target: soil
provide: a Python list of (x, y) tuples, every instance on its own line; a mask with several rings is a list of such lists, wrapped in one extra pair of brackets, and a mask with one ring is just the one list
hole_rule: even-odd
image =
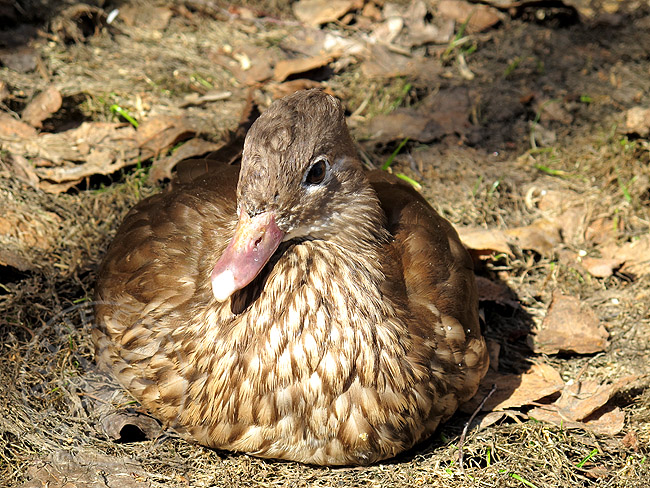
[[(0, 486), (36, 486), (386, 486), (590, 486), (645, 487), (650, 476), (650, 375), (650, 268), (645, 255), (600, 278), (582, 268), (574, 256), (603, 257), (607, 245), (622, 246), (644, 240), (650, 229), (650, 144), (642, 129), (625, 129), (627, 110), (650, 105), (650, 5), (646, 2), (515, 2), (499, 11), (500, 23), (479, 32), (465, 33), (457, 22), (454, 42), (411, 49), (419, 69), (394, 76), (370, 77), (364, 69), (366, 54), (304, 74), (341, 98), (350, 116), (349, 123), (365, 161), (378, 166), (387, 161), (403, 138), (372, 136), (372, 119), (402, 110), (445, 113), (429, 141), (407, 140), (390, 167), (416, 181), (431, 204), (455, 225), (505, 230), (525, 226), (544, 218), (561, 224), (562, 238), (540, 252), (522, 246), (508, 254), (478, 261), (477, 274), (509, 288), (513, 299), (482, 301), (486, 337), (500, 346), (498, 369), (503, 373), (520, 373), (539, 361), (554, 366), (566, 383), (592, 379), (607, 383), (631, 376), (606, 405), (624, 412), (624, 428), (613, 435), (536, 421), (526, 414), (531, 405), (515, 409), (492, 425), (470, 429), (465, 439), (460, 438), (470, 415), (458, 413), (432, 438), (392, 461), (364, 468), (328, 469), (267, 460), (190, 445), (168, 430), (138, 443), (148, 432), (122, 432), (118, 443), (107, 436), (104, 419), (115, 410), (142, 413), (117, 384), (96, 369), (89, 335), (96, 268), (128, 208), (166, 185), (147, 180), (150, 159), (106, 175), (89, 176), (61, 193), (49, 193), (19, 174), (5, 147), (0, 154), (0, 252)], [(251, 98), (263, 109), (271, 102), (279, 82), (245, 82), (245, 77), (223, 61), (223, 56), (241, 51), (254, 61), (295, 56), (286, 41), (306, 32), (284, 1), (249, 2), (245, 8), (198, 1), (125, 2), (97, 1), (84, 11), (83, 22), (65, 11), (73, 2), (0, 2), (0, 80), (5, 91), (0, 106), (8, 114), (19, 115), (34, 96), (53, 84), (62, 94), (62, 107), (43, 121), (42, 132), (60, 133), (86, 122), (125, 122), (110, 107), (117, 104), (139, 122), (155, 116), (186, 116), (197, 134), (216, 143), (229, 137)], [(610, 334), (606, 350), (593, 354), (534, 354), (526, 338), (542, 321), (556, 289), (590, 307)], [(359, 40), (372, 26), (361, 22), (360, 7), (350, 20), (333, 22), (318, 30)], [(187, 95), (229, 92), (225, 99), (189, 105)], [(104, 17), (115, 8), (121, 9), (117, 20), (107, 25)], [(464, 465), (457, 463), (461, 443)], [(430, 14), (439, 2), (428, 2)]]

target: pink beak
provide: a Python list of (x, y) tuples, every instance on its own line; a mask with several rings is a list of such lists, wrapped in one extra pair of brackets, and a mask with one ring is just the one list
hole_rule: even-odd
[(214, 298), (222, 302), (228, 299), (233, 293), (249, 284), (255, 278), (277, 249), (285, 234), (278, 227), (275, 221), (275, 215), (270, 212), (261, 213), (251, 218), (246, 212), (242, 211), (234, 234), (229, 244), (217, 262), (211, 274), (211, 281)]

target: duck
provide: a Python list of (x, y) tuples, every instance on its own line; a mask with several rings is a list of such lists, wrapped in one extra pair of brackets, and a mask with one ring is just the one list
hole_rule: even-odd
[(129, 211), (110, 245), (98, 273), (93, 338), (96, 359), (154, 417), (189, 441), (220, 450), (324, 466), (366, 465), (389, 459), (425, 440), (467, 400), (473, 396), (488, 367), (487, 350), (479, 322), (477, 293), (472, 261), (454, 229), (414, 188), (382, 170), (365, 171), (348, 128), (340, 100), (318, 89), (301, 91), (274, 102), (252, 125), (245, 138), (240, 165), (221, 164), (142, 201)]

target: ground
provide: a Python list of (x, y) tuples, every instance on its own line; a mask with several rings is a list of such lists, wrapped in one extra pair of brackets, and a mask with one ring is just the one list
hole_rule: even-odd
[[(647, 241), (650, 224), (650, 151), (648, 121), (632, 124), (628, 110), (648, 108), (650, 97), (650, 4), (641, 2), (515, 2), (496, 12), (498, 23), (475, 27), (457, 20), (450, 39), (420, 45), (397, 38), (385, 55), (373, 58), (367, 39), (389, 2), (356, 2), (349, 13), (321, 27), (304, 27), (284, 2), (252, 2), (245, 8), (214, 2), (159, 0), (155, 11), (149, 2), (96, 2), (76, 16), (63, 10), (73, 2), (0, 2), (2, 110), (16, 117), (36, 95), (52, 85), (62, 94), (62, 105), (42, 120), (41, 133), (61, 134), (86, 122), (118, 122), (132, 130), (120, 111), (141, 122), (158, 117), (184, 116), (192, 134), (217, 144), (229, 137), (252, 99), (263, 109), (284, 85), (276, 67), (281, 59), (318, 56), (296, 48), (327, 31), (361, 44), (365, 51), (333, 55), (311, 69), (291, 72), (290, 79), (310, 79), (341, 97), (364, 160), (379, 167), (396, 154), (390, 169), (416, 181), (431, 204), (461, 230), (480, 228), (506, 232), (550, 222), (531, 243), (507, 240), (507, 253), (486, 245), (482, 257), (476, 248), (478, 275), (498, 287), (498, 297), (483, 290), (481, 304), (488, 338), (496, 351), (498, 373), (512, 378), (539, 363), (558, 371), (566, 393), (575, 384), (617, 385), (599, 405), (621, 413), (621, 426), (606, 433), (581, 422), (554, 424), (537, 420), (530, 409), (556, 401), (558, 393), (511, 406), (492, 423), (473, 427), (461, 438), (470, 413), (459, 412), (428, 441), (389, 462), (362, 468), (329, 469), (259, 459), (190, 445), (169, 431), (142, 442), (113, 442), (106, 433), (106, 415), (126, 407), (137, 413), (137, 406), (95, 368), (90, 340), (93, 288), (99, 262), (129, 207), (166, 185), (148, 178), (152, 155), (105, 174), (99, 171), (58, 187), (44, 177), (47, 157), (38, 160), (2, 123), (0, 162), (0, 373), (3, 391), (0, 401), (0, 478), (6, 486), (291, 486), (603, 486), (642, 487), (650, 476), (650, 379), (646, 369), (650, 359), (650, 276)], [(539, 331), (558, 291), (592, 311), (609, 336), (603, 349), (592, 353), (531, 351), (530, 331)], [(437, 26), (442, 2), (426, 2), (425, 23)], [(584, 258), (616, 261), (606, 272), (595, 272)], [(105, 14), (119, 6), (118, 18), (107, 25)], [(20, 155), (29, 163), (26, 171), (18, 171)], [(216, 96), (196, 103), (191, 94)], [(417, 2), (401, 2), (400, 13)], [(405, 64), (396, 70), (397, 54)], [(462, 443), (463, 465), (457, 459)]]

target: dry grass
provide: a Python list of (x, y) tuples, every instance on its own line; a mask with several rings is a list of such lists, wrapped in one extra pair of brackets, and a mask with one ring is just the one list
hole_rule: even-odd
[[(650, 476), (648, 449), (650, 438), (650, 397), (647, 376), (613, 399), (626, 413), (625, 433), (636, 433), (638, 449), (622, 444), (622, 437), (599, 436), (581, 430), (568, 430), (529, 420), (504, 420), (481, 431), (471, 430), (464, 444), (464, 471), (457, 464), (459, 436), (468, 417), (458, 414), (429, 441), (390, 462), (359, 469), (326, 469), (219, 452), (188, 444), (169, 432), (154, 441), (118, 445), (108, 440), (99, 426), (103, 414), (120, 403), (119, 388), (95, 369), (88, 331), (92, 317), (90, 303), (97, 264), (124, 214), (135, 202), (157, 190), (143, 183), (142, 173), (128, 172), (105, 189), (54, 196), (39, 193), (11, 178), (2, 177), (3, 205), (31, 214), (38, 208), (60, 216), (55, 241), (42, 251), (24, 251), (38, 266), (34, 271), (22, 273), (4, 268), (0, 288), (0, 430), (0, 479), (8, 486), (18, 486), (26, 480), (27, 467), (58, 451), (95, 452), (139, 460), (151, 486), (382, 486), (469, 487), (481, 486), (544, 487), (571, 486), (643, 487)], [(613, 128), (620, 120), (621, 107), (631, 106), (594, 74), (567, 82), (565, 73), (584, 60), (579, 54), (570, 60), (553, 58), (566, 50), (570, 40), (587, 51), (593, 38), (585, 26), (559, 32), (514, 21), (493, 34), (468, 61), (478, 75), (470, 85), (477, 93), (483, 138), (471, 147), (452, 138), (431, 146), (410, 145), (393, 165), (424, 185), (425, 196), (454, 223), (505, 228), (528, 224), (541, 216), (538, 208), (530, 203), (531, 189), (573, 191), (591, 215), (619, 219), (619, 242), (650, 231), (648, 143), (628, 139)], [(286, 26), (246, 29), (202, 17), (194, 25), (175, 18), (164, 36), (135, 28), (127, 34), (97, 35), (86, 44), (66, 46), (48, 42), (39, 47), (55, 82), (70, 100), (78, 100), (85, 118), (108, 120), (107, 100), (121, 104), (138, 118), (157, 113), (185, 113), (204, 122), (204, 131), (217, 139), (238, 120), (246, 91), (238, 86), (232, 100), (207, 107), (178, 108), (183, 95), (190, 93), (197, 74), (218, 89), (233, 89), (231, 76), (205, 57), (206, 50), (227, 40), (234, 45), (253, 42), (272, 50)], [(542, 317), (554, 287), (579, 296), (596, 310), (613, 337), (608, 351), (594, 357), (548, 357), (568, 382), (584, 369), (584, 376), (610, 380), (630, 374), (645, 375), (650, 358), (650, 277), (595, 279), (556, 259), (521, 253), (517, 257), (489, 265), (482, 273), (503, 279), (517, 294), (524, 308), (520, 313), (494, 306), (486, 308), (487, 336), (502, 343), (501, 368), (517, 372), (534, 358), (525, 345), (525, 334)], [(522, 121), (535, 119), (534, 110), (523, 114), (513, 109), (510, 118), (497, 116), (500, 92), (516, 98), (528, 89), (528, 72), (499, 77), (512, 58), (528, 60), (521, 67), (533, 71), (541, 58), (547, 74), (533, 82), (533, 89), (553, 91), (550, 96), (588, 92), (595, 102), (574, 109), (575, 123), (567, 126), (550, 122), (559, 137), (549, 153), (529, 152), (528, 127)], [(351, 112), (372, 92), (373, 103), (362, 115), (381, 113), (401, 92), (405, 80), (383, 84), (364, 80), (353, 67), (345, 75), (335, 77), (330, 83), (346, 97)], [(625, 44), (641, 32), (631, 21), (626, 30), (616, 31), (621, 44), (606, 44), (610, 50), (622, 49), (611, 58), (592, 48), (602, 70), (624, 71), (630, 77), (623, 88), (648, 94), (648, 57), (635, 63), (625, 56)], [(31, 94), (46, 85), (36, 74), (19, 74), (3, 68), (0, 76), (13, 89)], [(384, 161), (394, 147), (364, 149), (377, 161)], [(550, 176), (535, 164), (566, 172), (564, 176)], [(416, 103), (425, 86), (411, 92), (407, 103)], [(588, 244), (568, 241), (570, 249)], [(463, 83), (457, 77), (440, 83)]]

